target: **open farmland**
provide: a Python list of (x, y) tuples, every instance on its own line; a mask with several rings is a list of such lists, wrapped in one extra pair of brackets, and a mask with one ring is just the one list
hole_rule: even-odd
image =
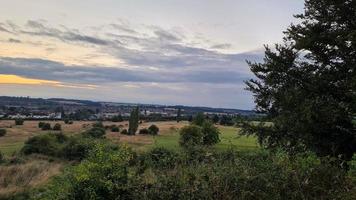
[[(166, 122), (149, 122), (140, 124), (139, 128), (148, 128), (151, 124), (155, 124), (159, 127), (160, 131), (158, 136), (141, 135), (137, 134), (133, 136), (123, 135), (119, 133), (107, 130), (106, 137), (116, 143), (123, 143), (137, 150), (146, 150), (155, 146), (160, 146), (174, 149), (179, 148), (178, 140), (179, 138), (179, 129), (188, 124), (188, 122), (181, 122), (179, 123), (172, 121)], [(10, 155), (15, 152), (20, 150), (26, 140), (30, 137), (48, 132), (50, 131), (42, 131), (38, 126), (39, 121), (25, 121), (24, 125), (20, 126), (16, 126), (13, 120), (4, 120), (0, 122), (0, 128), (6, 128), (7, 132), (5, 136), (0, 138), (0, 151), (7, 155)], [(249, 150), (257, 148), (257, 144), (255, 138), (240, 136), (238, 134), (239, 129), (234, 127), (218, 126), (221, 133), (220, 137), (221, 141), (215, 148), (222, 149), (232, 147), (241, 150)], [(62, 132), (67, 135), (77, 134), (82, 132), (89, 128), (93, 122), (83, 121), (76, 121), (72, 124), (66, 124), (62, 121), (43, 121), (51, 124), (52, 128), (55, 123), (60, 123), (62, 127)], [(103, 125), (122, 125), (126, 128), (128, 128), (128, 122), (104, 122)]]

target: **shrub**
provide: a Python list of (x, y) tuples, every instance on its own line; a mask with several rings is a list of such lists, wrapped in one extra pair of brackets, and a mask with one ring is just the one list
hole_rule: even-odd
[(23, 125), (24, 124), (24, 120), (19, 118), (20, 119), (15, 119), (15, 125)]
[(171, 150), (169, 150), (165, 148), (159, 147), (157, 147), (148, 152), (146, 156), (149, 160), (151, 165), (155, 168), (173, 168), (178, 163), (176, 163), (178, 159), (178, 154)]
[(139, 134), (150, 134), (150, 131), (146, 128), (141, 129), (139, 130)]
[(127, 129), (123, 129), (121, 132), (121, 134), (125, 135), (129, 135), (129, 133)]
[(61, 124), (57, 123), (53, 126), (53, 130), (60, 131), (61, 129)]
[(49, 123), (45, 123), (43, 124), (41, 129), (44, 130), (51, 130), (51, 124)]
[(95, 144), (95, 141), (91, 139), (81, 137), (77, 136), (72, 136), (74, 137), (70, 137), (63, 148), (61, 152), (61, 157), (62, 157), (69, 160), (81, 160), (87, 157), (89, 153), (93, 148)]
[(42, 128), (45, 123), (46, 122), (39, 122), (38, 124), (38, 128)]
[(200, 112), (198, 113), (197, 113), (192, 122), (194, 124), (200, 126), (202, 126), (204, 122), (206, 119), (205, 115), (203, 114), (205, 113)]
[(0, 129), (0, 137), (5, 136), (7, 132), (7, 130), (5, 129)]
[(5, 161), (3, 153), (0, 151), (0, 163), (4, 162)]
[(149, 134), (153, 135), (157, 135), (159, 131), (159, 128), (155, 125), (154, 124), (152, 125), (148, 128), (149, 132)]
[(184, 147), (188, 147), (192, 145), (192, 146), (199, 145), (203, 144), (203, 135), (200, 127), (195, 125), (184, 126), (180, 131), (180, 135), (179, 144)]
[(203, 141), (203, 144), (206, 145), (213, 145), (218, 143), (219, 141), (220, 143), (219, 135), (220, 133), (217, 127), (214, 126), (212, 122), (208, 121), (205, 121), (202, 126)]
[(64, 123), (67, 124), (73, 124), (73, 121), (72, 121), (67, 118), (65, 120), (64, 118)]
[(109, 199), (131, 199), (133, 193), (138, 192), (130, 185), (129, 181), (128, 166), (132, 156), (131, 152), (122, 148), (117, 151), (115, 151), (108, 149), (104, 146), (97, 144), (91, 152), (89, 157), (64, 176), (57, 179), (55, 181), (46, 192), (42, 192), (43, 199), (96, 199), (100, 200)]
[(104, 126), (102, 122), (100, 121), (95, 123), (92, 125), (94, 128), (104, 128)]
[(85, 132), (84, 131), (84, 135), (85, 135), (96, 138), (102, 138), (106, 133), (104, 128), (96, 127), (94, 127), (90, 129)]
[(60, 144), (58, 140), (57, 139), (56, 135), (52, 134), (42, 134), (44, 135), (40, 135), (29, 138), (25, 143), (22, 149), (21, 150), (22, 153), (26, 154), (26, 155), (35, 153), (47, 155), (52, 156), (58, 156), (58, 155), (60, 151)]
[(124, 121), (121, 115), (117, 115), (119, 116), (115, 116), (110, 120), (113, 122), (120, 122)]
[(120, 128), (117, 126), (115, 125), (111, 127), (111, 131), (114, 132), (120, 132)]

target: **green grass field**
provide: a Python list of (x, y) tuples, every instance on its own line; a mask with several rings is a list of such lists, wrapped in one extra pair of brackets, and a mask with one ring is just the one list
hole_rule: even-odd
[[(254, 150), (258, 148), (257, 140), (255, 138), (251, 137), (242, 136), (237, 133), (239, 133), (239, 129), (234, 127), (224, 127), (220, 126), (219, 129), (221, 134), (220, 135), (220, 139), (221, 141), (216, 146), (217, 149), (221, 150), (229, 148), (233, 148), (238, 150), (241, 151), (250, 150)], [(176, 149), (180, 148), (178, 143), (179, 139), (179, 132), (176, 130), (171, 131), (173, 132), (163, 135), (159, 135), (154, 138), (154, 144), (152, 145), (147, 145), (147, 147), (163, 147), (171, 149)]]

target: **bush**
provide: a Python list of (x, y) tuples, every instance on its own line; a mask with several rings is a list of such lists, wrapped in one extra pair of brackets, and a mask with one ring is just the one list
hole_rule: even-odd
[(47, 155), (52, 156), (58, 156), (61, 146), (55, 134), (42, 134), (44, 135), (40, 135), (29, 138), (25, 143), (22, 149), (21, 150), (22, 153), (26, 154), (26, 155), (35, 153)]
[(120, 132), (120, 128), (117, 126), (115, 125), (111, 127), (111, 132)]
[(2, 137), (6, 135), (7, 131), (6, 129), (0, 129), (0, 137)]
[(72, 121), (68, 119), (64, 119), (64, 123), (67, 124), (73, 124), (73, 121)]
[(219, 141), (220, 143), (219, 135), (220, 133), (217, 127), (214, 126), (212, 122), (208, 121), (205, 121), (202, 126), (203, 141), (203, 144), (206, 145), (213, 145), (218, 143)]
[(53, 130), (58, 131), (62, 130), (61, 129), (61, 124), (57, 123), (56, 123), (53, 128)]
[(20, 119), (15, 119), (15, 125), (23, 125), (24, 124), (24, 120), (19, 118)]
[(154, 124), (152, 125), (148, 128), (149, 132), (149, 134), (153, 135), (157, 135), (159, 131), (159, 128), (155, 125)]
[(165, 148), (160, 147), (156, 147), (146, 154), (146, 157), (149, 159), (150, 165), (154, 167), (155, 168), (164, 169), (168, 169), (172, 168), (176, 165), (179, 158), (178, 159), (178, 154), (171, 150), (169, 150)]
[(104, 126), (102, 122), (100, 121), (95, 123), (92, 125), (94, 128), (104, 128)]
[(116, 116), (115, 116), (110, 120), (113, 122), (120, 122), (124, 121), (122, 116), (120, 115)]
[(139, 134), (147, 134), (145, 135), (150, 134), (149, 130), (147, 128), (144, 128), (139, 130)]
[(41, 129), (44, 130), (51, 130), (51, 124), (49, 123), (45, 123), (43, 124)]
[(180, 131), (180, 135), (179, 144), (184, 147), (186, 147), (198, 145), (202, 145), (203, 143), (203, 136), (202, 131), (200, 127), (195, 125), (184, 126)]
[(129, 135), (129, 133), (127, 129), (123, 129), (121, 132), (121, 134), (125, 135)]
[(3, 153), (0, 151), (0, 163), (4, 162), (5, 160)]
[(77, 136), (72, 136), (74, 137), (70, 137), (63, 148), (61, 152), (61, 157), (62, 157), (69, 160), (81, 160), (87, 157), (89, 153), (93, 148), (95, 145), (95, 141), (91, 139), (81, 137)]
[(84, 135), (96, 138), (102, 138), (106, 133), (105, 129), (103, 128), (97, 127), (93, 127), (95, 128), (92, 128), (88, 130), (85, 133), (84, 131)]
[(206, 120), (206, 115), (205, 117), (204, 113), (200, 112), (198, 113), (197, 113), (192, 122), (194, 124), (200, 126), (202, 126), (205, 120)]
[(131, 160), (132, 156), (131, 152), (122, 148), (117, 151), (113, 151), (99, 144), (95, 145), (88, 158), (81, 163), (68, 173), (63, 176), (56, 179), (53, 184), (50, 185), (46, 192), (42, 192), (41, 195), (44, 199), (95, 199), (102, 200), (106, 199), (110, 200), (117, 199), (131, 199), (133, 193), (137, 192), (134, 187), (130, 187), (128, 169), (130, 159)]
[(46, 122), (39, 122), (38, 124), (38, 128), (42, 128), (45, 123)]

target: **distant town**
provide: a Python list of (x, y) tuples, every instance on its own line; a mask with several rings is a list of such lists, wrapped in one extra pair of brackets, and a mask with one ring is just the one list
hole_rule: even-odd
[(175, 118), (178, 114), (183, 118), (189, 118), (197, 113), (201, 112), (208, 116), (235, 116), (252, 117), (258, 115), (254, 112), (249, 110), (245, 110), (221, 108), (199, 107), (194, 107), (178, 105), (173, 106), (169, 105), (136, 104), (130, 103), (100, 102), (85, 100), (79, 100), (56, 98), (49, 99), (25, 97), (16, 97), (0, 96), (0, 118), (7, 119), (19, 119), (17, 118), (35, 120), (45, 119), (54, 120), (68, 119), (77, 120), (112, 120), (113, 118), (124, 119), (128, 118), (132, 109), (138, 106), (140, 110), (140, 113), (143, 118), (151, 119), (170, 120)]

